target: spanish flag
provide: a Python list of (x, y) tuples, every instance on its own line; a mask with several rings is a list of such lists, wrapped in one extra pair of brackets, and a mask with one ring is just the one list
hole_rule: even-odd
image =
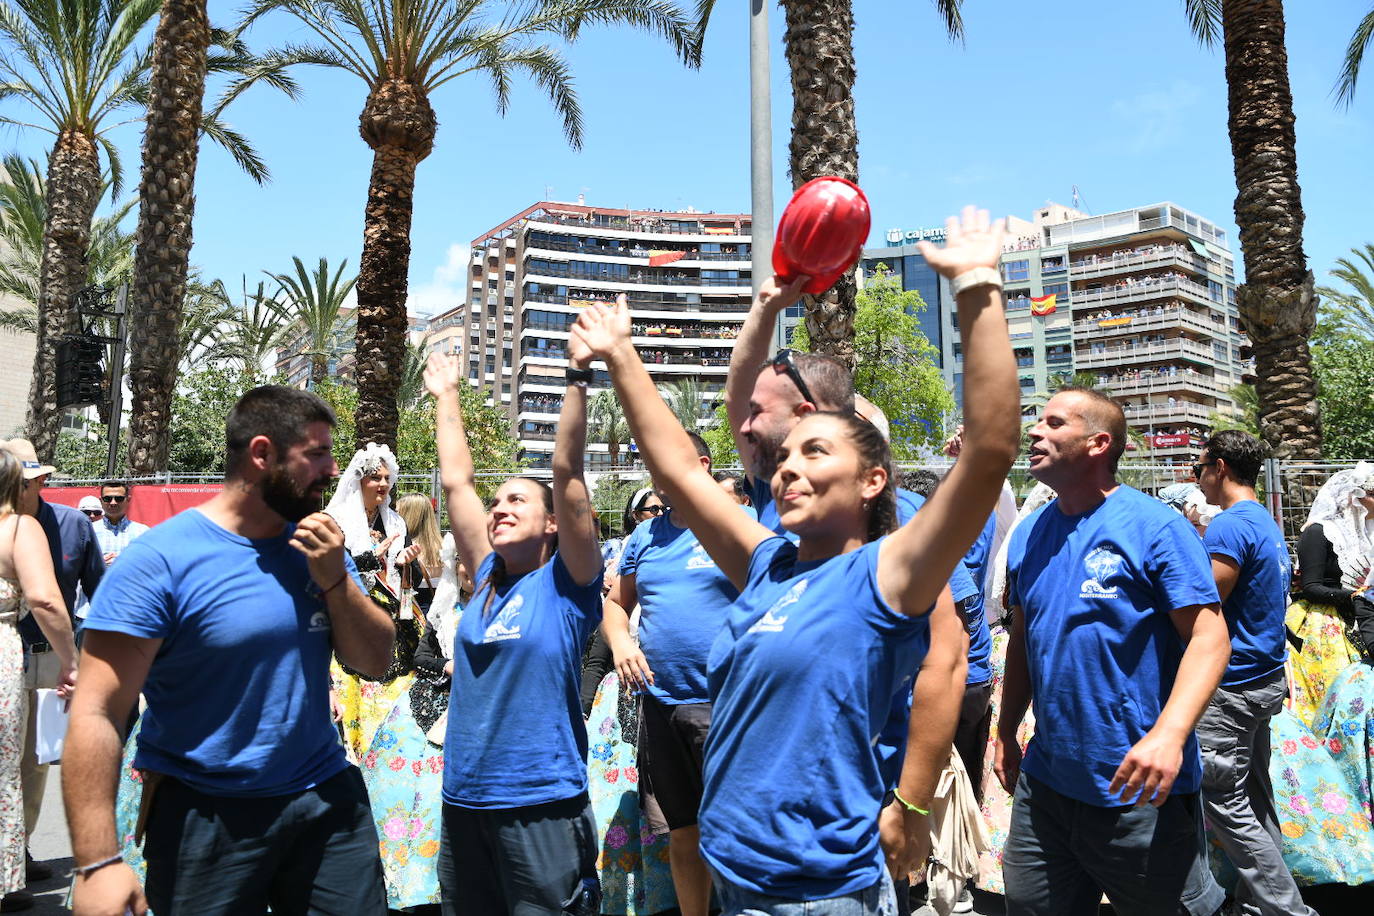
[(654, 267), (659, 267), (672, 263), (685, 257), (686, 251), (662, 250), (650, 250), (649, 266)]
[(1030, 297), (1031, 305), (1030, 310), (1033, 315), (1044, 317), (1054, 313), (1056, 310), (1056, 304), (1057, 294), (1040, 297)]

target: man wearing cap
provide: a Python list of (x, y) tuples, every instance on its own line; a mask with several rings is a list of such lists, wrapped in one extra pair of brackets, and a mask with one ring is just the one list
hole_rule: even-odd
[(102, 556), (107, 566), (113, 563), (130, 542), (148, 531), (148, 526), (128, 518), (129, 505), (132, 499), (132, 491), (130, 485), (121, 481), (108, 481), (102, 484), (100, 500), (104, 514), (104, 519), (93, 523)]
[[(55, 575), (69, 615), (74, 614), (78, 584), (88, 598), (93, 595), (105, 570), (91, 522), (85, 514), (68, 506), (48, 503), (41, 496), (41, 491), (49, 475), (57, 470), (52, 466), (40, 463), (33, 446), (28, 440), (17, 438), (1, 444), (19, 460), (23, 469), (24, 487), (21, 493), (20, 512), (36, 518), (48, 539)], [(60, 663), (31, 615), (21, 620), (18, 626), (24, 645), (24, 676), (28, 707), (28, 722), (21, 764), (21, 776), (27, 836), (31, 836), (38, 823), (49, 767), (37, 762), (35, 750), (35, 728), (36, 691), (41, 688), (56, 688)], [(44, 880), (52, 875), (51, 868), (30, 860), (27, 876), (31, 880)]]
[(96, 496), (88, 495), (81, 498), (78, 504), (77, 509), (90, 520), (93, 526), (104, 518), (104, 511), (101, 504), (100, 498)]

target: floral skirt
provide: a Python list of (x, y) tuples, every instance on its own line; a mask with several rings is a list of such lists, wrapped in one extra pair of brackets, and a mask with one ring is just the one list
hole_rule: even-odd
[[(1368, 815), (1368, 799), (1362, 805), (1328, 748), (1328, 744), (1318, 739), (1294, 712), (1284, 709), (1270, 721), (1271, 758), (1270, 774), (1274, 792), (1274, 805), (1283, 837), (1282, 856), (1299, 886), (1340, 883), (1356, 885), (1374, 881), (1374, 836)], [(1209, 846), (1212, 867), (1220, 882), (1229, 888), (1234, 884), (1234, 870), (1215, 840)]]
[(23, 648), (16, 624), (16, 612), (12, 609), (0, 613), (0, 707), (0, 894), (21, 890), (25, 885), (25, 852), (26, 842), (24, 808), (20, 773), (26, 721), (28, 714), (23, 676)]
[[(980, 858), (978, 879), (974, 883), (979, 889), (998, 894), (1005, 894), (1002, 871), (1002, 859), (1011, 817), (1012, 797), (1004, 789), (993, 771), (998, 720), (999, 720), (1009, 632), (1000, 626), (992, 628), (992, 647), (990, 661), (992, 674), (991, 715), (991, 727), (981, 776), (983, 788), (981, 808), (990, 843), (988, 852)], [(1034, 732), (1034, 714), (1028, 709), (1018, 731), (1018, 739), (1023, 750)]]
[(1318, 739), (1322, 740), (1356, 794), (1355, 798), (1363, 813), (1365, 822), (1369, 822), (1374, 801), (1370, 791), (1374, 783), (1374, 665), (1367, 661), (1361, 661), (1350, 665), (1333, 681), (1321, 709), (1314, 731)]
[(370, 747), (376, 730), (391, 713), (398, 700), (406, 698), (416, 677), (412, 671), (385, 682), (364, 680), (343, 670), (335, 658), (330, 667), (331, 682), (337, 693), (342, 712), (341, 727), (346, 754), (350, 762), (359, 763)]
[(409, 695), (403, 693), (376, 731), (360, 764), (376, 824), (389, 908), (398, 909), (439, 902), (437, 859), (440, 842), (440, 814), (442, 807), (443, 749), (430, 743), (414, 718)]
[(1287, 665), (1290, 690), (1289, 706), (1309, 728), (1314, 726), (1331, 682), (1360, 656), (1346, 635), (1344, 621), (1334, 608), (1297, 598), (1290, 606), (1285, 619), (1287, 629), (1302, 642), (1302, 649), (1290, 651)]
[(600, 840), (598, 864), (602, 889), (602, 915), (607, 916), (638, 916), (663, 912), (677, 906), (668, 855), (668, 837), (655, 835), (641, 816), (637, 768), (638, 700), (627, 692), (622, 695), (617, 674), (613, 671), (606, 675), (597, 691), (588, 723), (589, 743), (589, 792)]

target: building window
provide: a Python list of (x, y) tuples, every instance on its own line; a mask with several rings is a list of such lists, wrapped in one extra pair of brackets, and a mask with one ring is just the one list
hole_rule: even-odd
[(1054, 284), (1048, 284), (1043, 286), (1043, 296), (1055, 295), (1067, 297), (1069, 289), (1068, 283), (1056, 283)]
[(1024, 260), (1008, 261), (1003, 263), (1002, 268), (1004, 281), (1008, 282), (1019, 281), (1025, 281), (1029, 279), (1029, 260)]

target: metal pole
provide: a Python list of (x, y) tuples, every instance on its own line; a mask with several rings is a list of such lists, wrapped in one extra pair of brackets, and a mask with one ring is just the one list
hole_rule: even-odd
[(751, 189), (752, 290), (756, 297), (765, 278), (772, 275), (771, 252), (774, 231), (770, 67), (770, 43), (767, 0), (751, 0), (750, 27), (750, 63)]
[(127, 303), (128, 287), (127, 283), (121, 285), (118, 290), (115, 307), (116, 317), (116, 338), (111, 349), (111, 411), (108, 432), (109, 441), (106, 474), (107, 478), (115, 477), (118, 461), (118, 450), (122, 413), (122, 392), (125, 352), (127, 336)]

